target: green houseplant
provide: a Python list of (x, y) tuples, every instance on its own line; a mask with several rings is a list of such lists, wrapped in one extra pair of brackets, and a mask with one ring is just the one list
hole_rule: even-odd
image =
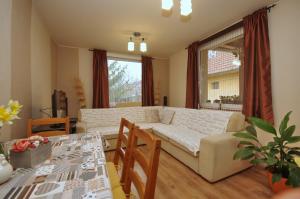
[[(273, 125), (261, 119), (253, 117), (249, 118), (250, 125), (244, 131), (235, 133), (234, 136), (240, 139), (239, 148), (234, 155), (234, 159), (249, 160), (251, 164), (255, 165), (262, 164), (268, 171), (270, 185), (272, 186), (274, 193), (290, 187), (300, 187), (300, 169), (298, 164), (297, 164), (300, 153), (300, 147), (289, 146), (300, 141), (300, 136), (294, 136), (296, 125), (288, 126), (289, 119), (291, 112), (288, 112), (284, 117), (280, 124), (278, 131), (273, 127)], [(258, 128), (273, 135), (273, 140), (264, 145), (260, 143), (257, 137), (257, 133), (256, 128)]]

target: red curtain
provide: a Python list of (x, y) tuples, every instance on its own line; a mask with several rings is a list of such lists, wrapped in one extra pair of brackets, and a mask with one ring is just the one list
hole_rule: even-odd
[(253, 14), (248, 16), (244, 18), (244, 54), (245, 52), (244, 61), (244, 85), (243, 108), (243, 112), (246, 117), (253, 116), (261, 118), (270, 122), (274, 123), (272, 102), (271, 83), (271, 73), (270, 52), (267, 9), (266, 8), (258, 11)]
[(109, 86), (108, 73), (107, 52), (103, 50), (94, 50), (93, 57), (93, 108), (109, 108)]
[(153, 79), (153, 75), (152, 58), (150, 57), (142, 56), (142, 106), (154, 106), (154, 92)]
[(198, 69), (198, 43), (195, 42), (188, 47), (188, 53), (187, 72), (187, 76), (186, 95), (186, 108), (190, 108), (197, 109), (199, 104), (200, 104), (199, 93), (199, 89), (198, 74), (199, 76)]

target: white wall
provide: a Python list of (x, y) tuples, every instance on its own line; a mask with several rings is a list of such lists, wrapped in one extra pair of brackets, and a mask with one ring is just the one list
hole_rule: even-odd
[(272, 77), (272, 85), (273, 103), (276, 125), (278, 125), (283, 116), (289, 111), (292, 110), (293, 112), (291, 116), (291, 123), (296, 124), (297, 128), (296, 132), (300, 135), (300, 89), (299, 85), (300, 73), (300, 63), (299, 59), (300, 51), (300, 27), (299, 23), (300, 15), (300, 0), (283, 0), (278, 3), (278, 5), (272, 9), (269, 15), (269, 30), (271, 53)]
[(187, 50), (183, 49), (170, 57), (169, 76), (169, 106), (178, 107), (185, 107), (186, 91), (186, 86), (187, 66)]
[[(0, 94), (0, 105), (8, 104), (7, 103), (10, 98), (11, 94), (11, 17), (12, 5), (12, 1), (8, 0), (1, 0), (0, 3), (0, 34), (1, 32), (0, 41)], [(11, 130), (7, 125), (6, 127), (0, 130), (0, 136), (1, 140), (5, 140), (10, 138), (11, 134)]]
[(92, 108), (92, 104), (93, 86), (93, 54), (90, 50), (89, 52), (88, 49), (80, 48), (79, 51), (79, 78), (82, 82), (85, 94), (87, 106), (87, 108)]
[(47, 116), (47, 115), (41, 113), (39, 109), (46, 108), (51, 108), (51, 103), (52, 81), (52, 67), (51, 42), (51, 38), (49, 33), (47, 29), (42, 22), (40, 17), (37, 12), (33, 5), (31, 16), (31, 73), (32, 79), (31, 77), (32, 99), (32, 118), (39, 118)]

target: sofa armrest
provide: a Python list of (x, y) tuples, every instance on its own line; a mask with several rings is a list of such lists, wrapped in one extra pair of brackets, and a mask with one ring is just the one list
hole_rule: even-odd
[(232, 133), (228, 132), (220, 135), (215, 135), (204, 137), (206, 138), (201, 139), (200, 148), (199, 167), (199, 171), (200, 175), (206, 179), (211, 182), (215, 182), (219, 180), (227, 177), (243, 170), (251, 166), (247, 161), (233, 160), (233, 156), (237, 149), (238, 139), (232, 136)]
[(85, 133), (87, 130), (86, 123), (84, 122), (77, 122), (76, 125), (76, 132), (79, 133)]

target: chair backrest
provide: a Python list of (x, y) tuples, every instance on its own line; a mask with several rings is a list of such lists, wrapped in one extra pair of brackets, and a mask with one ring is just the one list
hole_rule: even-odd
[[(133, 128), (134, 128), (134, 124), (130, 122), (124, 118), (121, 118), (120, 126), (119, 131), (116, 148), (115, 152), (114, 161), (113, 161), (115, 166), (118, 167), (120, 158), (123, 164), (122, 172), (120, 180), (120, 181), (122, 185), (125, 181), (129, 158), (129, 149), (131, 141)], [(126, 134), (125, 128), (127, 128), (128, 132), (128, 134)]]
[[(45, 137), (55, 136), (60, 135), (64, 135), (69, 134), (70, 125), (69, 121), (69, 117), (65, 117), (67, 118), (51, 118), (33, 119), (35, 120), (31, 119), (28, 122), (27, 136), (29, 137), (33, 135), (39, 135)], [(64, 124), (64, 128), (62, 131), (60, 128), (53, 126), (48, 127), (45, 131), (37, 132), (33, 133), (32, 130), (33, 126), (58, 125), (60, 124)]]
[[(128, 195), (130, 195), (131, 187), (131, 183), (133, 183), (137, 191), (140, 198), (143, 199), (152, 199), (154, 198), (158, 168), (160, 151), (161, 145), (161, 141), (155, 137), (150, 133), (143, 130), (135, 126), (133, 130), (132, 140), (132, 144), (130, 148), (130, 154), (129, 161), (128, 174), (126, 178), (124, 191)], [(146, 177), (146, 182), (144, 183), (141, 179), (143, 178), (134, 170), (135, 162), (139, 164), (143, 171)], [(146, 145), (147, 149), (147, 153), (144, 153), (138, 146), (138, 140), (141, 140)]]

